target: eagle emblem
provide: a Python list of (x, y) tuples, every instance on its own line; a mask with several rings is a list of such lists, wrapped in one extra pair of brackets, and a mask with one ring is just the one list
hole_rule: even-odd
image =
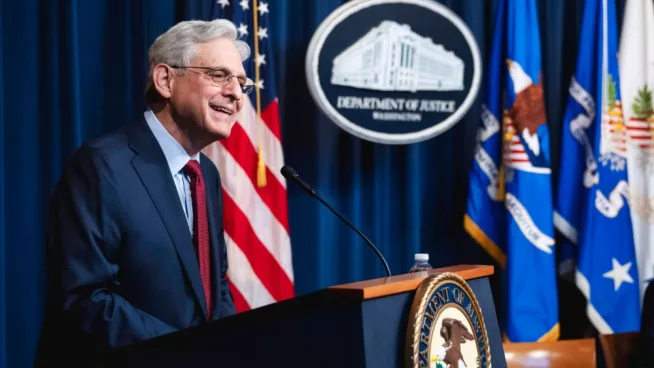
[(447, 272), (431, 276), (424, 280), (416, 291), (409, 318), (407, 341), (407, 353), (406, 368), (416, 368), (420, 367), (439, 368), (487, 368), (491, 366), (490, 348), (483, 315), (478, 302), (469, 285), (458, 275)]
[(599, 161), (605, 166), (610, 164), (611, 171), (623, 171), (626, 169), (627, 133), (628, 126), (625, 122), (623, 117), (622, 104), (619, 98), (618, 91), (619, 87), (613, 79), (612, 75), (608, 74), (604, 81), (607, 90), (606, 97), (602, 102), (601, 124), (601, 128), (599, 156)]
[(652, 90), (648, 88), (647, 82), (643, 87), (638, 90), (638, 95), (635, 97), (631, 106), (631, 115), (626, 124), (629, 140), (634, 146), (646, 151), (650, 154), (654, 154), (652, 151), (654, 148), (654, 107)]
[(434, 359), (435, 363), (441, 361), (446, 364), (446, 367), (457, 368), (467, 367), (463, 354), (461, 350), (461, 345), (469, 341), (475, 341), (474, 337), (465, 325), (460, 320), (452, 318), (443, 318), (441, 325), (440, 336), (445, 340), (441, 347), (441, 348), (437, 350)]
[(535, 85), (529, 75), (525, 73), (520, 64), (511, 60), (507, 60), (508, 69), (513, 83), (516, 96), (515, 100), (508, 112), (511, 119), (516, 129), (525, 141), (530, 149), (538, 156), (540, 152), (540, 143), (537, 134), (538, 127), (546, 123), (546, 118), (542, 80), (542, 73), (539, 73), (539, 83)]
[(528, 171), (545, 171), (549, 172), (548, 163), (545, 157), (538, 132), (540, 126), (545, 125), (547, 121), (545, 107), (541, 71), (536, 85), (531, 77), (518, 62), (509, 59), (506, 63), (510, 77), (514, 87), (515, 99), (511, 107), (504, 111), (504, 161), (506, 166), (516, 169)]

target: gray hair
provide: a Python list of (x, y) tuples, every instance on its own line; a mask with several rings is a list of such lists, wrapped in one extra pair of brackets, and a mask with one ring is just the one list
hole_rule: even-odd
[[(146, 90), (146, 101), (150, 102), (160, 96), (153, 85), (153, 71), (156, 66), (161, 63), (172, 65), (189, 66), (191, 61), (196, 56), (196, 45), (222, 38), (232, 41), (244, 62), (250, 55), (250, 46), (245, 42), (238, 39), (238, 31), (233, 23), (223, 18), (210, 21), (191, 20), (180, 22), (158, 37), (149, 49), (148, 78)], [(183, 74), (181, 69), (176, 73)]]

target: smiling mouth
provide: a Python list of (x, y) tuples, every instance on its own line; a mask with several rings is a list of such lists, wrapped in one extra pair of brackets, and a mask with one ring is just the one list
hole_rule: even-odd
[(211, 104), (210, 106), (212, 110), (216, 111), (217, 112), (221, 112), (225, 114), (230, 116), (233, 115), (234, 111), (231, 109), (223, 106), (215, 105)]

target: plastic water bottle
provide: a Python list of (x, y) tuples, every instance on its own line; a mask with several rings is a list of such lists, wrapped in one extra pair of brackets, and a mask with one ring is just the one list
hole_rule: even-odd
[(418, 272), (427, 270), (432, 269), (431, 265), (428, 263), (429, 259), (429, 254), (423, 253), (416, 253), (414, 257), (415, 262), (409, 271), (409, 273)]

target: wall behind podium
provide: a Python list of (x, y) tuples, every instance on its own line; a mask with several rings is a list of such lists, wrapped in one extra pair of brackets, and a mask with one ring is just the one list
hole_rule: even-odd
[[(148, 47), (156, 37), (181, 19), (209, 19), (213, 0), (126, 0), (96, 1), (74, 0), (0, 0), (0, 367), (30, 367), (40, 331), (44, 301), (44, 235), (47, 201), (67, 159), (83, 141), (118, 127), (142, 114)], [(474, 139), (480, 111), (479, 99), (461, 122), (444, 134), (426, 142), (405, 146), (386, 146), (363, 141), (344, 132), (319, 112), (309, 95), (304, 75), (305, 53), (312, 34), (325, 17), (345, 1), (329, 0), (269, 0), (272, 24), (269, 33), (273, 43), (285, 159), (330, 202), (363, 231), (382, 250), (394, 274), (408, 271), (415, 252), (429, 252), (433, 267), (465, 263), (494, 263), (464, 232), (462, 225), (467, 191), (467, 175), (472, 162)], [(336, 284), (384, 276), (382, 265), (361, 240), (322, 206), (289, 183), (289, 213), (297, 295)], [(547, 109), (552, 140), (554, 180), (556, 176), (561, 123), (567, 88), (574, 66), (583, 0), (540, 0), (539, 5)], [(469, 25), (485, 57), (489, 51), (494, 0), (441, 0)], [(617, 0), (619, 21), (625, 0)], [(501, 291), (496, 281), (494, 293), (498, 302)]]

